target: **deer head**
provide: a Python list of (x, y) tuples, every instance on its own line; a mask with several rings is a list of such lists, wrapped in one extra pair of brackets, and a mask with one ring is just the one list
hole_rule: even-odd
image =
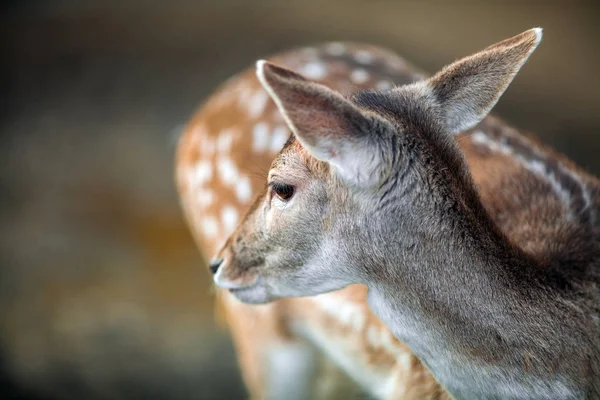
[[(469, 218), (476, 222), (482, 210), (464, 160), (452, 135), (474, 126), (488, 114), (541, 39), (541, 29), (532, 29), (451, 64), (429, 79), (384, 91), (368, 91), (346, 98), (324, 86), (310, 81), (298, 74), (265, 61), (257, 61), (257, 76), (294, 133), (272, 164), (265, 190), (256, 200), (241, 224), (212, 262), (211, 267), (216, 285), (228, 289), (244, 302), (261, 303), (284, 297), (315, 295), (339, 289), (354, 283), (366, 283), (372, 270), (379, 270), (379, 277), (384, 280), (387, 273), (382, 260), (395, 259), (398, 269), (402, 272), (406, 251), (422, 243), (450, 240), (453, 224), (469, 224)], [(440, 217), (457, 214), (464, 220)]]

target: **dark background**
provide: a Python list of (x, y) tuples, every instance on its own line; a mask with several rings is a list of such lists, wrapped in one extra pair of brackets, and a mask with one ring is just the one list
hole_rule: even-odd
[(181, 217), (173, 182), (173, 153), (178, 133), (194, 110), (216, 85), (261, 57), (280, 50), (327, 40), (356, 40), (389, 47), (430, 73), (451, 61), (534, 26), (544, 27), (544, 40), (494, 111), (515, 125), (534, 132), (594, 173), (600, 173), (599, 16), (595, 2), (559, 1), (489, 1), (277, 0), (169, 1), (4, 1), (0, 31), (0, 397), (87, 399), (236, 399), (244, 396), (229, 338), (214, 322), (209, 276)]

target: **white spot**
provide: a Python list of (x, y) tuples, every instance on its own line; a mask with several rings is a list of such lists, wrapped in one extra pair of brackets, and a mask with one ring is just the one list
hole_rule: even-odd
[(380, 329), (379, 332), (379, 342), (381, 345), (381, 347), (387, 351), (392, 354), (397, 354), (398, 352), (394, 345), (392, 341), (392, 335), (389, 330), (385, 329)]
[(354, 54), (354, 58), (358, 63), (365, 64), (370, 64), (374, 61), (374, 56), (369, 52), (365, 50), (359, 50)]
[(333, 42), (335, 43), (330, 43), (326, 48), (327, 53), (334, 56), (339, 56), (345, 53), (346, 52), (346, 48), (343, 44), (338, 42)]
[(489, 140), (486, 134), (481, 131), (475, 131), (471, 136), (471, 138), (475, 143), (480, 144), (490, 144), (490, 146), (494, 143)]
[(193, 131), (190, 135), (186, 135), (188, 140), (189, 140), (189, 146), (191, 147), (200, 149), (201, 137), (202, 139), (202, 133), (194, 132)]
[(355, 313), (355, 307), (353, 307), (346, 305), (342, 305), (344, 306), (338, 307), (338, 315), (341, 322), (345, 325), (350, 325), (353, 319), (353, 317)]
[(396, 357), (397, 363), (398, 365), (403, 367), (405, 370), (409, 370), (411, 368), (412, 360), (411, 355), (407, 350), (406, 352), (398, 354)]
[(200, 189), (197, 193), (196, 197), (198, 205), (202, 208), (205, 208), (209, 206), (213, 203), (215, 197), (213, 191), (209, 189)]
[(253, 150), (259, 152), (266, 151), (269, 145), (269, 131), (268, 126), (265, 122), (261, 122), (254, 125), (253, 132)]
[(213, 168), (211, 163), (207, 160), (202, 160), (196, 164), (192, 171), (192, 175), (191, 179), (194, 185), (201, 185), (211, 179), (213, 175)]
[(282, 125), (278, 125), (274, 130), (271, 138), (270, 151), (273, 153), (277, 153), (282, 150), (283, 147), (290, 135), (290, 134), (286, 126)]
[(539, 174), (545, 174), (546, 172), (546, 165), (540, 161), (535, 160), (530, 162), (530, 169), (535, 172)]
[(405, 69), (406, 67), (406, 62), (402, 59), (398, 58), (394, 58), (396, 59), (389, 60), (385, 63), (389, 66), (393, 68), (398, 70)]
[(321, 62), (311, 62), (306, 64), (299, 68), (298, 72), (306, 77), (306, 78), (311, 79), (319, 80), (324, 78), (327, 74), (327, 69), (325, 64)]
[(370, 345), (375, 348), (380, 348), (381, 344), (379, 329), (375, 326), (372, 325), (368, 327), (367, 332), (367, 339)]
[(217, 149), (219, 153), (229, 153), (231, 149), (232, 144), (235, 132), (235, 129), (227, 129), (222, 131), (219, 136), (217, 140)]
[(219, 176), (223, 183), (228, 184), (234, 184), (238, 178), (237, 169), (235, 165), (230, 158), (222, 157), (218, 160), (217, 167)]
[(248, 104), (250, 100), (252, 94), (252, 90), (250, 86), (246, 84), (240, 83), (239, 87), (240, 86), (238, 94), (238, 101), (240, 106), (245, 108)]
[(248, 110), (249, 115), (253, 118), (256, 118), (263, 112), (268, 100), (268, 95), (264, 90), (259, 90), (249, 99)]
[[(589, 191), (586, 184), (582, 180), (580, 176), (574, 171), (565, 167), (565, 166), (561, 164), (561, 169), (566, 172), (580, 185), (582, 192), (583, 197), (585, 204), (585, 209), (589, 208), (591, 203), (591, 199)], [(592, 220), (595, 221), (596, 219), (595, 210), (593, 207), (590, 211)]]
[(392, 88), (393, 86), (392, 82), (388, 80), (381, 80), (376, 83), (376, 88), (379, 90), (387, 90)]
[(234, 98), (234, 97), (230, 91), (224, 91), (217, 94), (216, 98), (213, 99), (212, 106), (213, 107), (217, 109), (226, 107)]
[(206, 130), (203, 124), (201, 123), (198, 124), (198, 125), (193, 128), (193, 133), (191, 134), (195, 137), (202, 137), (206, 135)]
[(205, 216), (202, 221), (202, 230), (205, 236), (210, 237), (216, 237), (218, 233), (218, 223), (216, 219), (214, 217), (210, 216)]
[(221, 221), (225, 230), (224, 234), (228, 235), (232, 233), (235, 229), (237, 227), (239, 215), (238, 217), (238, 211), (232, 206), (228, 205), (223, 208), (221, 214)]
[(216, 145), (215, 141), (211, 138), (207, 136), (208, 137), (203, 137), (201, 140), (201, 150), (204, 155), (209, 155), (214, 153), (215, 151)]
[(366, 70), (362, 69), (357, 69), (353, 70), (350, 77), (352, 81), (353, 82), (357, 84), (363, 84), (369, 80), (370, 76), (368, 72)]
[(248, 177), (241, 177), (237, 183), (236, 192), (238, 200), (242, 203), (246, 203), (250, 201), (252, 196), (252, 190), (250, 182)]

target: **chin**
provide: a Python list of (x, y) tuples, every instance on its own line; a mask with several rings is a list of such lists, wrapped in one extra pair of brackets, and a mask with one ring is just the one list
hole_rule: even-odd
[(240, 301), (247, 304), (263, 304), (271, 302), (277, 299), (270, 295), (266, 289), (264, 285), (258, 284), (247, 288), (239, 289), (229, 289), (229, 292)]

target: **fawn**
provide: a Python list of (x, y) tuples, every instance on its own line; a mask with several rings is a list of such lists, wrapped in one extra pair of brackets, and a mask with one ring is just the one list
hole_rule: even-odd
[[(286, 68), (262, 60), (257, 63), (257, 77), (279, 111), (276, 115), (267, 107), (264, 92), (255, 92), (246, 112), (252, 133), (243, 138), (245, 126), (234, 130), (235, 112), (227, 107), (250, 96), (237, 89), (248, 74), (229, 81), (201, 111), (180, 142), (177, 177), (184, 210), (198, 242), (212, 253), (229, 237), (210, 264), (237, 345), (244, 376), (253, 396), (274, 398), (309, 397), (306, 387), (314, 361), (306, 343), (314, 345), (376, 398), (594, 398), (600, 396), (598, 257), (597, 209), (600, 203), (599, 182), (562, 156), (487, 114), (541, 40), (541, 29), (532, 29), (451, 64), (428, 80), (389, 52), (368, 46), (334, 44), (310, 51), (290, 52), (272, 60)], [(252, 153), (265, 146), (275, 153), (266, 182), (250, 205), (253, 190), (248, 177), (238, 172), (265, 166), (265, 156)], [(222, 205), (232, 199), (222, 195), (217, 205), (214, 192), (234, 188), (239, 207)], [(269, 144), (264, 146), (265, 114), (277, 124)], [(253, 150), (246, 154), (231, 145), (234, 139), (252, 142)], [(276, 368), (279, 352), (289, 363), (289, 368)], [(221, 209), (221, 223), (211, 214)], [(248, 211), (241, 220), (240, 206)]]

